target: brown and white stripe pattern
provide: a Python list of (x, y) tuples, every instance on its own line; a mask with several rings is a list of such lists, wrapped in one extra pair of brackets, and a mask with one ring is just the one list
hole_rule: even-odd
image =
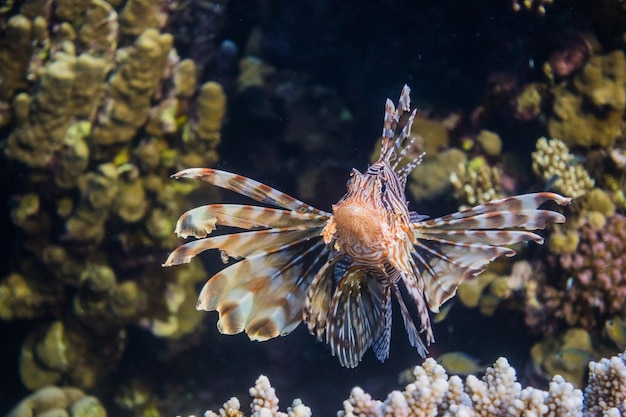
[[(181, 171), (172, 177), (198, 179), (280, 208), (225, 204), (215, 204), (194, 208), (180, 216), (175, 232), (182, 237), (193, 236), (198, 239), (182, 245), (170, 254), (163, 266), (189, 263), (193, 257), (209, 249), (220, 249), (224, 263), (236, 260), (208, 280), (200, 294), (197, 309), (219, 311), (218, 329), (223, 333), (232, 334), (245, 331), (252, 340), (263, 340), (290, 333), (302, 320), (318, 339), (327, 343), (342, 365), (355, 368), (369, 347), (381, 361), (388, 357), (391, 328), (391, 299), (396, 299), (411, 344), (424, 356), (427, 345), (434, 341), (429, 314), (454, 295), (460, 282), (481, 273), (498, 255), (512, 256), (515, 252), (507, 245), (531, 241), (541, 244), (544, 240), (532, 231), (566, 220), (561, 213), (537, 208), (548, 200), (567, 206), (571, 199), (547, 192), (510, 197), (428, 221), (408, 209), (405, 188), (408, 175), (421, 160), (421, 155), (403, 165), (415, 112), (410, 109), (409, 87), (404, 86), (397, 108), (388, 99), (385, 108), (381, 156), (364, 174), (353, 170), (346, 195), (334, 206), (332, 213), (320, 210), (264, 184), (242, 176), (214, 169), (198, 168)], [(218, 226), (240, 228), (241, 232), (209, 237)], [(415, 325), (411, 310), (416, 311), (419, 327)], [(418, 335), (425, 332), (426, 345)], [(414, 308), (404, 302), (411, 299)]]

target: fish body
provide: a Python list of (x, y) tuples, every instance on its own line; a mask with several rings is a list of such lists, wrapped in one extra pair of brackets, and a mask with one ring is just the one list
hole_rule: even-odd
[(480, 365), (479, 360), (464, 352), (456, 351), (452, 352), (448, 352), (441, 355), (437, 358), (437, 363), (444, 367), (449, 374), (465, 376), (481, 373), (485, 371), (486, 367)]
[[(174, 231), (181, 237), (193, 236), (199, 238), (175, 249), (163, 265), (168, 266), (190, 262), (193, 257), (207, 249), (220, 249), (224, 261), (234, 258), (238, 260), (210, 278), (200, 292), (197, 309), (219, 311), (218, 329), (223, 333), (233, 334), (245, 331), (252, 340), (264, 340), (289, 333), (303, 320), (312, 334), (328, 344), (343, 366), (356, 367), (370, 346), (381, 362), (388, 357), (391, 328), (392, 298), (399, 305), (410, 342), (423, 357), (427, 354), (426, 345), (435, 341), (428, 311), (437, 312), (442, 304), (454, 295), (459, 284), (483, 271), (499, 255), (512, 256), (515, 252), (505, 245), (530, 241), (542, 244), (544, 239), (530, 230), (542, 229), (550, 222), (565, 222), (565, 217), (558, 212), (536, 209), (549, 199), (562, 206), (572, 200), (549, 191), (506, 198), (432, 220), (409, 210), (405, 192), (408, 175), (421, 161), (422, 155), (403, 163), (411, 141), (408, 137), (415, 114), (410, 108), (409, 87), (404, 86), (397, 107), (388, 99), (386, 105), (380, 158), (363, 173), (353, 169), (347, 185), (347, 193), (327, 213), (266, 185), (246, 177), (214, 169), (194, 168), (175, 173), (172, 178), (194, 178), (231, 190), (277, 208), (242, 205), (216, 204), (194, 208), (181, 216)], [(206, 237), (219, 225), (240, 228), (242, 232), (212, 237)], [(419, 336), (425, 332), (426, 344)]]
[(614, 317), (605, 321), (605, 330), (610, 339), (616, 344), (619, 349), (626, 349), (626, 321), (625, 321), (619, 317)]

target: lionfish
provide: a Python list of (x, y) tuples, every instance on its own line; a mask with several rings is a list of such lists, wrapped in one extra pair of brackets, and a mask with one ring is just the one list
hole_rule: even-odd
[[(195, 256), (208, 249), (220, 249), (224, 264), (231, 258), (238, 260), (209, 279), (200, 292), (197, 309), (219, 312), (218, 329), (222, 334), (234, 334), (245, 331), (251, 340), (261, 341), (289, 334), (304, 320), (310, 333), (328, 344), (343, 366), (356, 367), (370, 346), (381, 362), (389, 356), (392, 315), (392, 299), (396, 300), (411, 344), (423, 358), (428, 351), (419, 334), (424, 332), (427, 346), (434, 341), (429, 315), (454, 295), (461, 282), (482, 272), (499, 255), (512, 256), (516, 252), (505, 245), (531, 241), (542, 244), (542, 237), (530, 231), (545, 228), (548, 222), (562, 223), (566, 218), (558, 212), (538, 209), (539, 205), (550, 200), (565, 206), (572, 200), (549, 191), (500, 199), (434, 219), (409, 211), (405, 191), (408, 175), (421, 162), (423, 154), (411, 159), (407, 155), (410, 131), (416, 112), (410, 110), (410, 89), (405, 84), (396, 109), (391, 99), (386, 102), (380, 156), (364, 174), (353, 168), (347, 186), (347, 192), (329, 212), (318, 209), (260, 182), (243, 176), (215, 169), (201, 168), (186, 169), (173, 175), (174, 179), (193, 178), (233, 191), (277, 208), (232, 204), (213, 204), (195, 208), (183, 214), (177, 222), (175, 233), (184, 239), (191, 235), (198, 238), (175, 249), (163, 265), (168, 266), (187, 263)], [(236, 233), (207, 237), (218, 225), (244, 229)], [(413, 317), (419, 317), (419, 332)]]

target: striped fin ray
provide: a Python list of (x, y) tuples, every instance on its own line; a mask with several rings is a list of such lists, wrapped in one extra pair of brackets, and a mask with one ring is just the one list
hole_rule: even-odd
[(250, 256), (273, 251), (280, 247), (284, 248), (287, 244), (292, 245), (319, 235), (321, 228), (306, 229), (296, 228), (281, 228), (279, 229), (268, 229), (235, 233), (196, 240), (177, 247), (168, 257), (163, 266), (169, 266), (189, 263), (193, 257), (209, 249), (220, 249), (225, 262), (227, 261), (227, 257), (239, 258), (246, 258)]
[[(571, 203), (571, 198), (567, 198), (555, 193), (547, 192), (540, 192), (505, 198), (491, 201), (487, 203), (464, 210), (437, 218), (416, 223), (424, 227), (433, 227), (444, 225), (449, 229), (453, 220), (472, 219), (479, 215), (490, 213), (532, 213), (531, 217), (537, 225), (541, 224), (541, 219), (544, 219), (544, 227), (546, 222), (564, 223), (565, 217), (561, 214), (553, 211), (545, 210), (537, 210), (537, 207), (548, 201), (553, 201), (562, 206), (567, 205)], [(503, 220), (502, 225), (497, 223), (503, 219), (498, 219), (498, 215), (491, 215), (494, 217), (486, 216), (482, 217), (486, 222), (477, 221), (477, 226), (469, 227), (471, 220), (466, 224), (458, 227), (475, 228), (482, 228), (523, 227), (531, 229), (523, 224), (505, 224)], [(490, 221), (495, 225), (492, 226), (488, 221)]]
[(543, 244), (544, 239), (535, 233), (523, 230), (446, 230), (439, 228), (437, 229), (420, 229), (419, 234), (420, 238), (447, 244), (458, 244), (462, 245), (488, 242), (489, 245), (510, 245), (515, 243), (532, 241), (538, 244)]
[(197, 304), (197, 308), (209, 311), (217, 310), (220, 315), (217, 328), (224, 334), (235, 334), (245, 330), (251, 340), (265, 340), (290, 333), (301, 321), (305, 295), (315, 270), (312, 265), (320, 264), (326, 250), (322, 240), (314, 242), (306, 241), (280, 248), (273, 252), (254, 255), (222, 270), (209, 279), (202, 289)]
[(466, 230), (477, 229), (481, 230), (492, 229), (501, 229), (515, 227), (519, 227), (530, 230), (541, 229), (545, 228), (549, 222), (561, 223), (565, 221), (565, 217), (560, 213), (548, 210), (521, 210), (519, 211), (494, 211), (466, 217), (449, 219), (438, 218), (413, 224), (413, 229), (416, 230), (418, 235), (421, 233), (421, 228), (444, 228), (448, 230)]
[(379, 361), (384, 362), (389, 357), (389, 353), (391, 334), (392, 315), (391, 298), (391, 287), (386, 285), (383, 289), (383, 301), (382, 310), (384, 314), (381, 320), (381, 333), (377, 336), (372, 345), (372, 350)]
[(324, 333), (326, 328), (329, 308), (332, 298), (335, 265), (343, 259), (342, 257), (333, 257), (326, 261), (322, 267), (317, 272), (307, 292), (303, 312), (303, 319), (306, 324), (310, 334), (315, 334), (318, 340), (324, 341)]
[[(384, 160), (388, 162), (395, 161), (397, 162), (391, 167), (395, 170), (399, 161), (406, 152), (406, 147), (402, 152), (398, 153), (405, 139), (409, 136), (412, 124), (416, 114), (416, 110), (411, 112), (410, 107), (410, 88), (404, 84), (399, 100), (397, 109), (390, 99), (387, 99), (385, 106), (385, 113), (383, 123), (381, 154), (380, 160)], [(401, 131), (397, 131), (401, 125)]]
[(464, 280), (475, 276), (484, 271), (488, 264), (500, 256), (513, 256), (516, 252), (508, 247), (492, 246), (488, 244), (443, 244), (433, 241), (424, 240), (418, 242), (414, 256), (418, 268), (425, 283), (424, 290), (429, 307), (434, 312), (438, 312), (441, 305), (455, 294), (458, 286)]
[(476, 276), (485, 269), (488, 264), (500, 255), (513, 256), (515, 251), (502, 245), (531, 241), (543, 244), (543, 238), (535, 233), (519, 230), (488, 230), (493, 229), (522, 228), (528, 230), (543, 229), (549, 222), (562, 223), (566, 218), (558, 212), (536, 209), (541, 203), (551, 200), (560, 205), (570, 204), (571, 200), (554, 193), (542, 192), (497, 200), (469, 209), (431, 220), (417, 222), (412, 224), (415, 239), (413, 256), (417, 270), (424, 280), (424, 290), (429, 307), (433, 312), (437, 312), (440, 306), (455, 294), (457, 287), (464, 279)]
[[(411, 345), (417, 349), (421, 357), (425, 357), (428, 351), (421, 338), (408, 309), (398, 286), (394, 283), (392, 286), (392, 290), (394, 293), (399, 304), (404, 325)], [(421, 331), (427, 330), (427, 342), (430, 344), (434, 339), (431, 328), (429, 315), (422, 298), (422, 300), (415, 303), (418, 309), (421, 322)], [(424, 315), (422, 310), (426, 310)], [(404, 282), (408, 280), (403, 280)]]
[(184, 213), (177, 222), (175, 232), (179, 237), (186, 238), (191, 235), (197, 238), (203, 238), (215, 230), (216, 225), (235, 227), (244, 229), (263, 228), (280, 228), (284, 227), (299, 228), (313, 227), (321, 225), (329, 218), (309, 213), (299, 213), (294, 211), (248, 205), (230, 204), (214, 204), (196, 207)]
[[(566, 217), (554, 211), (536, 209), (539, 205), (551, 200), (560, 205), (569, 204), (572, 200), (554, 193), (542, 192), (495, 200), (469, 209), (434, 219), (411, 223), (415, 239), (413, 256), (417, 270), (425, 282), (424, 289), (428, 305), (433, 312), (437, 312), (440, 306), (454, 295), (458, 286), (464, 279), (476, 276), (486, 268), (488, 264), (501, 255), (511, 256), (515, 254), (514, 250), (500, 245), (532, 241), (542, 244), (544, 238), (534, 233), (522, 230), (488, 230), (492, 229), (521, 228), (528, 230), (543, 229), (548, 222), (563, 223)], [(414, 291), (413, 297), (422, 295)]]
[(326, 341), (330, 346), (332, 352), (339, 360), (342, 366), (353, 368), (358, 365), (364, 354), (383, 330), (382, 326), (386, 315), (384, 299), (384, 283), (372, 276), (367, 269), (356, 267), (347, 270), (336, 286), (328, 311), (326, 329)]
[(329, 217), (330, 214), (307, 204), (291, 196), (255, 180), (236, 174), (214, 169), (206, 168), (191, 168), (180, 171), (170, 177), (177, 179), (184, 178), (191, 178), (200, 180), (241, 194), (260, 202), (270, 204), (301, 213), (311, 213), (316, 215)]

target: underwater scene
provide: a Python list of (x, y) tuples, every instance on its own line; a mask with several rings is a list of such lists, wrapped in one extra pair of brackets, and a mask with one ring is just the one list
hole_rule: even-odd
[(0, 0), (0, 169), (3, 248), (0, 263), (0, 417), (193, 416), (224, 417), (607, 416), (626, 416), (626, 1), (525, 0), (447, 1), (405, 0)]

